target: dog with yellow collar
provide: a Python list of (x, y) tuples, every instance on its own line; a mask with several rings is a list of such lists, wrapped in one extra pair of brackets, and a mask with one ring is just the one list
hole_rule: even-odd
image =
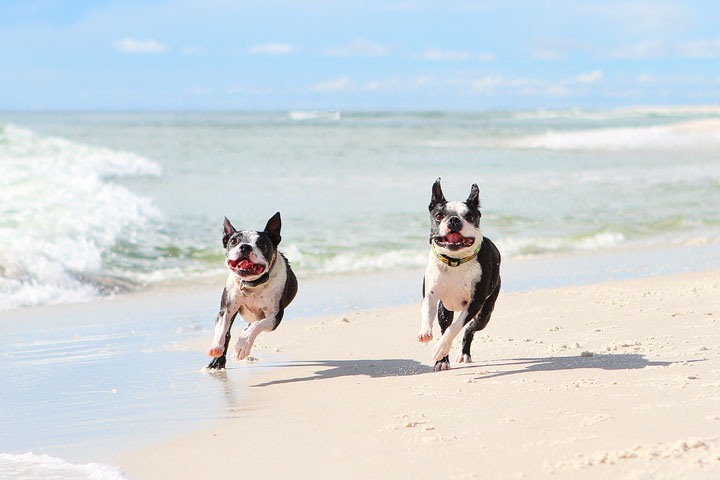
[(489, 321), (500, 290), (500, 267), (501, 257), (497, 248), (491, 240), (483, 236), (479, 224), (481, 218), (478, 186), (473, 183), (469, 197), (463, 202), (445, 200), (439, 177), (433, 185), (430, 206), (431, 225), (430, 242), (431, 248), (423, 282), (423, 297), (420, 330), (416, 339), (421, 342), (430, 342), (433, 337), (432, 330), (436, 317), (442, 334), (433, 349), (434, 371), (440, 371), (450, 369), (449, 353), (454, 339), (465, 326), (461, 351), (456, 360), (460, 363), (472, 362), (470, 351), (474, 333), (485, 328)]

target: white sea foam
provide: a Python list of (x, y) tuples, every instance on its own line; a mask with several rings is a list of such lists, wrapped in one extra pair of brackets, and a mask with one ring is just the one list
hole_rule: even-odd
[(151, 219), (159, 216), (150, 199), (139, 197), (112, 181), (111, 177), (141, 175), (159, 175), (161, 170), (159, 165), (135, 154), (84, 145), (59, 138), (42, 137), (26, 129), (10, 125), (0, 126), (0, 162), (4, 169), (0, 183), (0, 310), (35, 304), (76, 302), (95, 298), (99, 288), (82, 280), (77, 273), (100, 274), (103, 254), (114, 245), (119, 236), (141, 228)]
[(422, 267), (427, 262), (427, 251), (406, 249), (402, 250), (393, 250), (381, 253), (373, 252), (351, 252), (321, 256), (312, 256), (308, 254), (302, 254), (297, 247), (290, 245), (285, 247), (285, 253), (292, 265), (296, 267), (302, 272), (311, 272), (317, 274), (332, 274), (352, 272), (368, 272)]
[(679, 149), (712, 149), (720, 147), (720, 120), (707, 120), (700, 122), (688, 122), (661, 126), (606, 128), (583, 130), (550, 130), (543, 134), (518, 138), (508, 141), (509, 145), (516, 148), (559, 150), (656, 150)]
[(325, 111), (291, 111), (288, 113), (288, 117), (292, 120), (302, 121), (307, 120), (334, 120), (332, 121), (340, 120), (341, 116), (341, 112)]
[(544, 110), (524, 111), (515, 113), (512, 117), (522, 120), (552, 120), (559, 119), (592, 120), (596, 121), (611, 120), (637, 119), (671, 117), (688, 117), (700, 115), (720, 116), (720, 106), (678, 106), (676, 107), (631, 107), (601, 110), (574, 109), (562, 110)]
[(625, 235), (615, 232), (599, 232), (591, 235), (560, 237), (507, 237), (498, 239), (496, 243), (503, 254), (506, 258), (529, 256), (545, 253), (583, 251), (593, 251), (612, 248), (621, 245), (625, 240)]
[(28, 452), (21, 454), (0, 453), (0, 479), (9, 480), (127, 480), (120, 470), (110, 465), (97, 463), (79, 464), (74, 464), (60, 458)]

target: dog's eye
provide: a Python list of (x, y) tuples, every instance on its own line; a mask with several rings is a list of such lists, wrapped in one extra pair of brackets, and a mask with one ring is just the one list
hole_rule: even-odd
[(236, 237), (230, 238), (229, 245), (233, 247), (237, 245), (238, 243), (238, 238)]
[(468, 213), (464, 215), (464, 218), (468, 221), (473, 221), (473, 217), (472, 213)]
[(442, 220), (443, 216), (443, 214), (441, 213), (436, 213), (434, 217), (437, 221)]

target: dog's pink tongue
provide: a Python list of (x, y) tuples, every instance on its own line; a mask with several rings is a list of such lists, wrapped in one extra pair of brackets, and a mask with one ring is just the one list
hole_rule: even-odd
[(239, 268), (243, 270), (250, 271), (254, 269), (255, 265), (247, 259), (243, 259), (243, 260), (239, 262)]
[(450, 243), (459, 243), (463, 240), (463, 236), (456, 232), (452, 232), (445, 236)]

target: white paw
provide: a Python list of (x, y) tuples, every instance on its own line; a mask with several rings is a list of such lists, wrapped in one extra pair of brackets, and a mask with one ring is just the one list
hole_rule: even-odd
[(240, 336), (237, 341), (235, 345), (235, 357), (237, 361), (242, 360), (246, 358), (250, 353), (252, 346), (252, 342), (247, 338)]
[(222, 356), (225, 347), (217, 345), (212, 345), (206, 352), (207, 355), (213, 357), (218, 357)]
[(472, 359), (470, 355), (461, 353), (459, 353), (456, 360), (456, 363), (472, 363)]
[(446, 337), (442, 337), (435, 346), (433, 350), (433, 361), (438, 361), (447, 356), (452, 344), (451, 341), (447, 341)]
[(451, 368), (449, 362), (437, 362), (434, 367), (432, 371), (443, 371), (448, 370)]
[(419, 342), (426, 343), (432, 340), (433, 336), (432, 331), (432, 329), (421, 329), (417, 336), (417, 339)]

